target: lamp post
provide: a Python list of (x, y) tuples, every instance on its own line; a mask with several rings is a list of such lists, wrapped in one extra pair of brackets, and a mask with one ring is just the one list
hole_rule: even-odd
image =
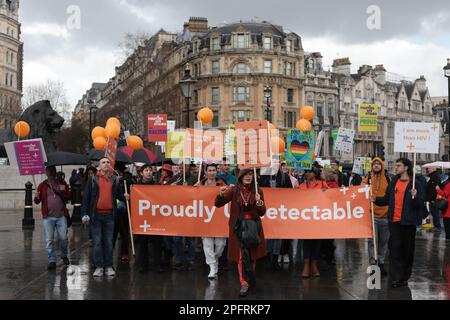
[(186, 128), (189, 128), (190, 120), (190, 101), (194, 92), (194, 88), (197, 81), (193, 79), (191, 75), (190, 64), (188, 63), (187, 62), (184, 75), (182, 79), (180, 80), (179, 85), (185, 100), (186, 109), (183, 111), (187, 113), (186, 120)]
[(91, 99), (88, 100), (89, 108), (89, 138), (88, 136), (89, 144), (89, 149), (90, 151), (93, 147), (92, 140), (90, 136), (91, 133), (93, 128), (96, 124), (96, 113), (98, 109), (95, 105), (95, 100)]
[(264, 90), (264, 94), (266, 99), (266, 120), (270, 122), (271, 122), (272, 119), (270, 119), (270, 100), (272, 96), (272, 88), (269, 86), (265, 86)]
[[(448, 58), (447, 61), (447, 65), (443, 68), (444, 72), (444, 76), (447, 77), (448, 81), (448, 105), (447, 112), (449, 115), (448, 120), (449, 118), (447, 126), (450, 128), (449, 126), (450, 126), (450, 58)], [(449, 130), (449, 161), (450, 159), (450, 129)]]

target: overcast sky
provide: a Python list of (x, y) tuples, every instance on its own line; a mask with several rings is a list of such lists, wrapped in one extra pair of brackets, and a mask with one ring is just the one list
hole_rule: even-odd
[[(447, 96), (447, 82), (442, 69), (450, 55), (450, 0), (417, 1), (353, 0), (330, 1), (326, 5), (321, 1), (285, 0), (270, 1), (254, 0), (229, 0), (225, 1), (203, 0), (167, 0), (163, 1), (141, 0), (22, 0), (20, 4), (20, 17), (22, 25), (22, 40), (25, 46), (24, 65), (24, 86), (37, 84), (49, 79), (59, 80), (65, 83), (69, 101), (73, 107), (93, 82), (107, 82), (114, 74), (114, 68), (119, 62), (118, 46), (126, 32), (146, 31), (151, 34), (162, 28), (172, 32), (181, 31), (183, 24), (191, 16), (207, 17), (211, 26), (243, 20), (264, 20), (284, 26), (285, 31), (293, 31), (302, 37), (304, 50), (308, 52), (320, 51), (324, 57), (324, 63), (326, 70), (336, 57), (350, 57), (353, 71), (363, 64), (383, 64), (388, 71), (413, 79), (425, 75), (432, 96)], [(368, 29), (367, 21), (373, 22), (373, 11), (367, 12), (370, 5), (376, 5), (380, 10), (380, 29)], [(80, 28), (72, 28), (71, 15), (66, 12), (72, 4), (80, 8)]]

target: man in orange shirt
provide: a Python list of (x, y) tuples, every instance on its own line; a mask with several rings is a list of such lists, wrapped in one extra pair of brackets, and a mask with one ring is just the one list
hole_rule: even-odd
[(390, 237), (389, 240), (390, 262), (390, 275), (392, 283), (392, 287), (396, 288), (406, 286), (411, 275), (414, 258), (416, 226), (422, 219), (428, 215), (425, 205), (425, 192), (424, 187), (417, 181), (413, 190), (413, 167), (410, 160), (403, 158), (396, 161), (396, 173), (397, 175), (389, 185), (387, 189), (384, 197), (372, 197), (372, 201), (379, 206), (388, 206), (388, 216)]
[(90, 178), (86, 184), (83, 197), (83, 202), (81, 211), (83, 216), (82, 220), (85, 224), (92, 222), (91, 228), (93, 240), (93, 254), (95, 269), (93, 276), (100, 277), (104, 274), (110, 277), (116, 276), (113, 267), (113, 248), (114, 216), (117, 210), (117, 200), (125, 202), (129, 197), (120, 186), (119, 177), (112, 175), (109, 158), (102, 158), (99, 163), (99, 169), (97, 175)]

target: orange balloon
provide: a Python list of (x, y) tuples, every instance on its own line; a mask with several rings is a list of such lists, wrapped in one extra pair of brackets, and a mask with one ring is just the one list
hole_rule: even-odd
[(95, 127), (92, 131), (91, 136), (93, 140), (98, 137), (102, 137), (106, 138), (107, 137), (106, 135), (105, 128), (101, 127), (97, 126), (99, 127)]
[(305, 106), (301, 108), (300, 113), (301, 118), (304, 119), (311, 121), (314, 119), (315, 112), (313, 107), (309, 106)]
[(302, 119), (298, 121), (296, 125), (297, 130), (302, 131), (310, 131), (312, 130), (312, 126), (311, 122), (305, 119)]
[(113, 123), (118, 125), (120, 129), (121, 125), (121, 124), (119, 120), (120, 119), (114, 118), (116, 117), (112, 117), (108, 119), (106, 125), (107, 127), (108, 125)]
[(115, 139), (116, 138), (120, 135), (120, 126), (114, 123), (111, 123), (106, 126), (105, 131), (106, 137)]
[(15, 133), (18, 137), (23, 138), (27, 137), (29, 135), (30, 131), (30, 127), (28, 123), (24, 121), (21, 121), (17, 122), (14, 128)]
[(280, 137), (273, 137), (271, 138), (272, 152), (279, 154), (281, 154), (285, 152), (286, 146), (284, 140)]
[(105, 138), (100, 136), (101, 137), (96, 137), (93, 142), (93, 145), (96, 150), (104, 150), (106, 146), (107, 142)]
[(207, 124), (211, 123), (214, 117), (213, 111), (209, 108), (207, 107), (200, 110), (197, 115), (197, 119), (203, 124)]
[(136, 136), (130, 136), (127, 138), (127, 142), (128, 146), (129, 146), (135, 150), (141, 149), (144, 147), (143, 142), (143, 141), (140, 137)]

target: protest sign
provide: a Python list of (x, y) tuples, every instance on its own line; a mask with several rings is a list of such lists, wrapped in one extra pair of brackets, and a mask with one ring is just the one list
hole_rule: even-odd
[(166, 142), (167, 138), (168, 127), (167, 118), (167, 114), (149, 114), (148, 117), (148, 142)]
[(355, 131), (351, 129), (339, 128), (339, 130), (337, 138), (335, 144), (335, 149), (336, 151), (340, 151), (346, 153), (351, 153), (353, 150), (353, 141), (354, 139)]
[(250, 122), (240, 122), (236, 123), (236, 135), (237, 157), (237, 163), (240, 169), (266, 167), (271, 166), (271, 146), (269, 137), (268, 122), (266, 121), (252, 121)]
[(293, 168), (299, 170), (309, 170), (312, 168), (314, 148), (314, 135), (312, 131), (301, 131), (294, 129), (288, 131), (287, 141), (286, 156), (286, 167)]
[(361, 132), (378, 132), (378, 120), (379, 106), (376, 104), (360, 104), (359, 109), (359, 122), (358, 131)]
[(47, 160), (43, 144), (42, 139), (38, 139), (24, 140), (21, 141), (5, 143), (5, 148), (7, 152), (10, 164), (19, 168), (19, 173), (21, 176), (36, 175), (45, 174), (45, 163)]
[(168, 135), (167, 143), (166, 148), (166, 158), (175, 159), (181, 159), (185, 156), (183, 154), (185, 135), (186, 137), (186, 133), (183, 129), (182, 131), (169, 132)]
[(395, 122), (395, 129), (394, 152), (420, 153), (439, 154), (439, 140), (440, 128), (439, 123), (430, 123), (408, 122)]
[[(320, 239), (371, 238), (372, 234), (369, 199), (370, 187), (357, 187), (329, 189), (325, 191), (320, 190), (276, 189), (263, 189), (267, 210), (265, 215), (262, 219), (265, 237), (269, 239)], [(229, 229), (230, 204), (221, 209), (214, 206), (215, 199), (219, 192), (219, 187), (196, 187), (176, 186), (170, 187), (171, 191), (167, 193), (167, 186), (153, 186), (133, 185), (131, 192), (131, 218), (133, 230), (133, 234), (200, 237), (228, 237)]]

